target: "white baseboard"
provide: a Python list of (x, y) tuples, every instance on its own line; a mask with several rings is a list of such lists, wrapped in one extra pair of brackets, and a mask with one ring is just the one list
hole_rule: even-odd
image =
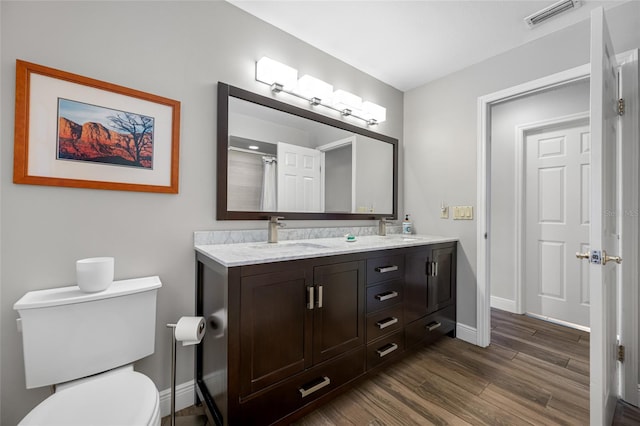
[[(195, 400), (195, 382), (192, 380), (184, 383), (176, 385), (176, 411), (192, 406)], [(171, 414), (171, 388), (160, 391), (160, 404), (161, 416), (164, 417)]]
[(471, 327), (464, 324), (457, 323), (456, 328), (456, 338), (472, 344), (477, 346), (477, 332), (476, 328)]
[(514, 300), (507, 299), (495, 296), (491, 296), (490, 301), (491, 307), (512, 313), (518, 313), (516, 309), (516, 304)]

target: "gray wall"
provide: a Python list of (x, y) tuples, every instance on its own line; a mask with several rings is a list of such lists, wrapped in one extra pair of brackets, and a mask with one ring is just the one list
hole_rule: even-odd
[(373, 140), (365, 136), (357, 135), (356, 140), (356, 212), (362, 206), (369, 208), (376, 213), (391, 214), (393, 210), (393, 170), (392, 166), (393, 148), (391, 144)]
[[(116, 257), (116, 279), (159, 274), (164, 286), (159, 292), (155, 354), (138, 363), (136, 368), (151, 377), (161, 391), (170, 387), (170, 335), (164, 325), (194, 311), (194, 269), (193, 230), (267, 228), (265, 222), (219, 222), (215, 220), (216, 83), (220, 81), (269, 96), (268, 87), (254, 81), (255, 61), (266, 55), (387, 107), (388, 121), (378, 126), (378, 132), (402, 139), (403, 94), (224, 2), (45, 2), (1, 1), (1, 131), (0, 165), (1, 267), (0, 286), (2, 325), (0, 340), (2, 367), (2, 425), (14, 424), (48, 395), (48, 389), (25, 390), (21, 338), (16, 330), (13, 303), (27, 291), (69, 285), (75, 281), (74, 261), (87, 256), (108, 255)], [(180, 165), (180, 194), (174, 195), (20, 185), (12, 184), (15, 62), (17, 58), (182, 101)], [(193, 349), (179, 347), (178, 384), (193, 378)], [(343, 225), (347, 222), (289, 222), (289, 227)], [(348, 222), (354, 225), (372, 222)]]
[[(405, 93), (404, 144), (405, 211), (411, 214), (417, 232), (456, 236), (460, 238), (458, 261), (458, 318), (461, 323), (476, 328), (476, 220), (464, 221), (443, 220), (439, 218), (440, 201), (444, 201), (449, 205), (476, 205), (477, 145), (477, 97), (584, 64), (589, 62), (589, 23), (585, 21), (497, 56)], [(640, 2), (629, 2), (608, 11), (607, 16), (615, 49), (619, 52), (640, 47)]]
[(353, 164), (352, 155), (352, 146), (350, 144), (345, 146), (331, 150), (325, 152), (325, 211), (330, 212), (351, 212), (352, 208), (352, 168)]
[(490, 152), (491, 170), (491, 220), (490, 229), (492, 230), (490, 275), (491, 287), (491, 295), (515, 302), (515, 298), (516, 230), (515, 203), (517, 178), (515, 169), (516, 147), (516, 139), (515, 130), (516, 126), (583, 112), (589, 112), (589, 80), (579, 82), (494, 105), (491, 109), (491, 148)]

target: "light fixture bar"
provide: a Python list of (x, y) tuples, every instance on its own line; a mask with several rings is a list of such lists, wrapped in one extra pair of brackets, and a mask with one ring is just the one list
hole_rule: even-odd
[(333, 93), (335, 100), (332, 95), (333, 86), (306, 74), (297, 81), (297, 70), (266, 57), (256, 62), (256, 80), (270, 86), (273, 93), (286, 93), (290, 95), (309, 102), (310, 106), (320, 106), (334, 111), (345, 117), (349, 116), (363, 121), (370, 126), (374, 126), (386, 120), (386, 108), (368, 101), (362, 102), (362, 98), (340, 89)]
[(327, 104), (323, 102), (318, 98), (308, 98), (291, 91), (285, 90), (277, 90), (272, 84), (272, 91), (275, 93), (285, 93), (298, 98), (305, 100), (309, 102), (311, 106), (321, 106), (328, 109), (332, 110), (338, 113), (344, 117), (352, 117), (364, 121), (367, 125), (371, 126), (378, 125), (380, 121), (379, 121), (374, 118), (370, 118), (362, 116), (358, 114), (354, 114), (353, 110), (346, 108), (341, 109)]

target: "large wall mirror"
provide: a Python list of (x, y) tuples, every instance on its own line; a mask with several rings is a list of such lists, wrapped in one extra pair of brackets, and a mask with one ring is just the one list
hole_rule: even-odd
[(398, 140), (351, 124), (222, 83), (218, 83), (217, 220), (261, 220), (273, 216), (282, 216), (286, 219), (377, 219), (383, 217), (397, 218), (398, 167)]

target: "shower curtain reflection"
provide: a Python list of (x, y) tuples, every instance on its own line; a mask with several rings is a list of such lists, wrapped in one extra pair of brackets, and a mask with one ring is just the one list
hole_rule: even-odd
[(277, 211), (277, 189), (276, 174), (277, 162), (276, 158), (272, 157), (262, 156), (263, 168), (263, 178), (261, 198), (260, 209), (263, 211)]

